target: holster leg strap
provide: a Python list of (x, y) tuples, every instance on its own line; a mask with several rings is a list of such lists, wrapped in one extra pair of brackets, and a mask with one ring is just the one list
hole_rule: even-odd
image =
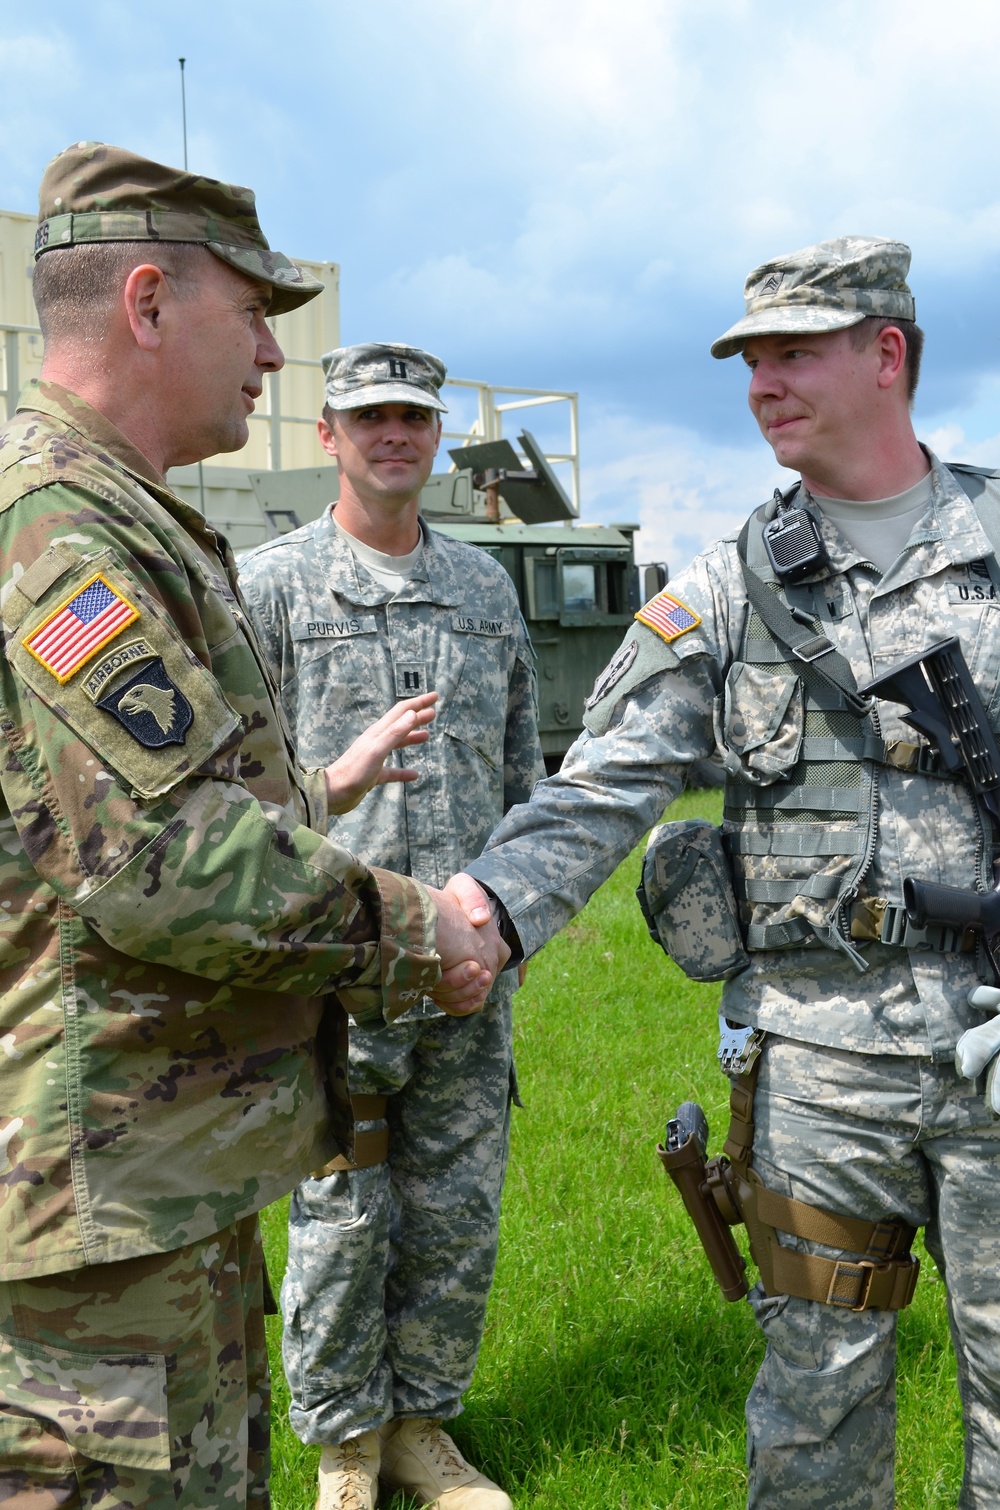
[[(767, 1295), (786, 1294), (849, 1310), (900, 1310), (912, 1301), (920, 1264), (909, 1252), (916, 1230), (904, 1222), (870, 1222), (831, 1212), (765, 1188), (750, 1162), (754, 1132), (753, 1101), (760, 1060), (733, 1084), (731, 1096), (731, 1122), (725, 1151), (732, 1163), (732, 1177), (727, 1183), (730, 1197), (735, 1197), (748, 1231), (752, 1255)], [(781, 1246), (777, 1231), (862, 1257), (832, 1259)]]
[(384, 1095), (370, 1095), (358, 1094), (351, 1097), (352, 1108), (355, 1121), (383, 1121), (383, 1127), (354, 1133), (354, 1156), (350, 1160), (343, 1156), (338, 1156), (310, 1174), (312, 1179), (324, 1178), (334, 1173), (372, 1167), (385, 1162), (389, 1151), (389, 1128), (385, 1121), (388, 1097)]

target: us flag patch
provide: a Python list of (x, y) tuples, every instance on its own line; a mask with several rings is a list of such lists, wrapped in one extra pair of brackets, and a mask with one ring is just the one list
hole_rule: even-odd
[(31, 655), (62, 684), (124, 629), (140, 617), (140, 612), (99, 573), (98, 573), (21, 642)]
[(666, 641), (670, 642), (701, 623), (701, 617), (683, 603), (666, 592), (662, 592), (636, 613), (635, 617), (652, 629)]

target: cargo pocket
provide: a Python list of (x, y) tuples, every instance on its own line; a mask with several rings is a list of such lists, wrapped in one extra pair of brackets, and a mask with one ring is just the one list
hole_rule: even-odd
[(718, 742), (724, 753), (724, 766), (730, 774), (762, 786), (787, 778), (799, 759), (804, 731), (804, 701), (801, 683), (795, 675), (771, 673), (756, 665), (738, 663), (731, 668), (727, 680), (720, 728), (716, 730)]
[[(165, 1360), (162, 1354), (63, 1349), (4, 1335), (0, 1339), (0, 1367), (7, 1411), (0, 1415), (0, 1462), (23, 1463), (30, 1471), (37, 1460), (57, 1472), (61, 1441), (66, 1443), (75, 1455), (92, 1461), (151, 1472), (168, 1472), (171, 1464)], [(46, 1451), (46, 1437), (52, 1444), (52, 1451)]]

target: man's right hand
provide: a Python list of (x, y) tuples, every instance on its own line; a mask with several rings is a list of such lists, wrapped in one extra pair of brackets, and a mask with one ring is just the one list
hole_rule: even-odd
[(428, 888), (438, 909), (437, 948), (442, 964), (442, 978), (429, 995), (449, 1015), (463, 1016), (481, 1010), (493, 981), (508, 959), (510, 952), (501, 938), (488, 907), (482, 923), (474, 927), (462, 907), (449, 892)]
[(377, 721), (364, 730), (338, 759), (325, 769), (329, 815), (340, 815), (352, 810), (374, 785), (395, 782), (415, 781), (420, 773), (414, 768), (389, 766), (385, 762), (395, 749), (403, 749), (426, 742), (429, 736), (427, 726), (434, 720), (438, 693), (428, 692), (400, 701)]

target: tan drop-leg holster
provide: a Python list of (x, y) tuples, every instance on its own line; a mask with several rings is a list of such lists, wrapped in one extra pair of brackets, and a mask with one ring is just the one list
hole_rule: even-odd
[[(753, 1257), (767, 1295), (791, 1295), (854, 1311), (873, 1309), (900, 1310), (912, 1301), (920, 1262), (909, 1252), (916, 1230), (904, 1222), (869, 1222), (831, 1212), (767, 1189), (750, 1163), (754, 1135), (753, 1104), (761, 1057), (758, 1053), (745, 1072), (734, 1081), (730, 1099), (731, 1122), (722, 1160), (710, 1160), (707, 1182), (726, 1221), (745, 1221)], [(834, 1259), (804, 1252), (778, 1243), (777, 1231), (864, 1257)]]

